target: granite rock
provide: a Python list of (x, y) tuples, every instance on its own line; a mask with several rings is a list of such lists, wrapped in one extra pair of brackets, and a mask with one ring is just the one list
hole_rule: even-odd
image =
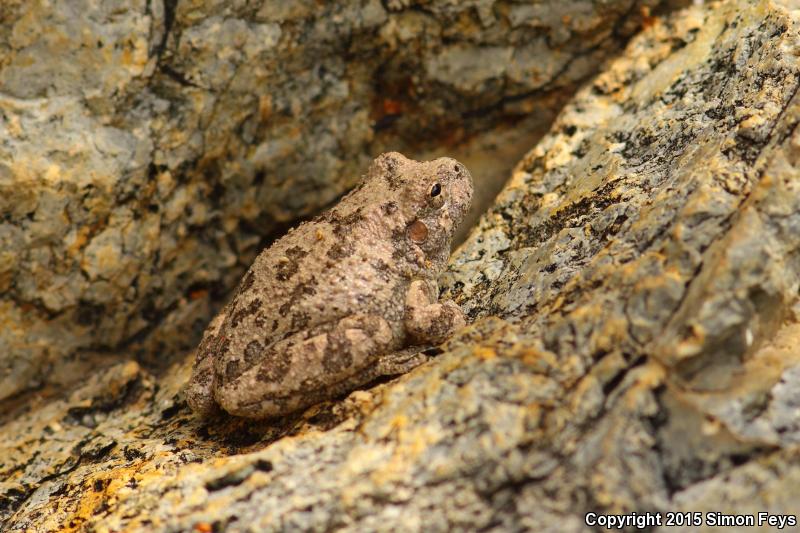
[[(11, 0), (0, 6), (0, 356), (0, 399), (46, 383), (64, 382), (65, 369), (86, 353), (127, 351), (162, 367), (197, 342), (205, 324), (260, 249), (294, 222), (327, 206), (353, 186), (368, 162), (381, 151), (395, 149), (414, 157), (433, 151), (449, 151), (482, 133), (523, 119), (528, 138), (547, 127), (558, 107), (654, 10), (674, 3), (660, 0), (520, 4), (497, 0), (454, 2), (448, 0), (328, 2), (134, 0), (130, 2), (26, 2)], [(484, 198), (490, 200), (516, 157), (495, 159)]]
[[(192, 356), (157, 372), (123, 352), (85, 355), (96, 370), (76, 387), (48, 386), (17, 399), (0, 419), (0, 525), (10, 531), (171, 531), (388, 530), (587, 531), (584, 514), (665, 511), (793, 514), (798, 507), (797, 407), (800, 264), (800, 187), (796, 179), (800, 153), (800, 63), (800, 15), (793, 0), (728, 1), (696, 6), (647, 20), (644, 30), (566, 105), (545, 137), (518, 163), (500, 196), (456, 252), (442, 281), (445, 295), (456, 299), (474, 322), (436, 350), (430, 362), (405, 375), (276, 421), (255, 423), (224, 417), (204, 422), (191, 415), (181, 394)], [(102, 240), (94, 247), (98, 269), (112, 269), (115, 246)], [(411, 12), (452, 14), (456, 2)], [(247, 32), (228, 30), (222, 22), (214, 31), (246, 40)], [(476, 77), (467, 71), (459, 77), (460, 87), (473, 87)], [(10, 243), (27, 235), (12, 230), (2, 234)], [(407, 2), (384, 2), (391, 14)], [(499, 11), (483, 12), (472, 2), (480, 21)]]

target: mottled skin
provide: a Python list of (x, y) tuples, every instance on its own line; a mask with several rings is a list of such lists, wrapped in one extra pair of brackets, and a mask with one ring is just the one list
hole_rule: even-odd
[(255, 418), (279, 416), (354, 389), (381, 375), (402, 372), (421, 362), (421, 358), (393, 358), (399, 349), (418, 344), (441, 342), (466, 323), (462, 311), (451, 301), (438, 302), (437, 278), (448, 260), (452, 235), (468, 209), (473, 191), (471, 176), (461, 163), (447, 157), (420, 164), (397, 153), (386, 153), (375, 159), (361, 184), (326, 213), (294, 229), (261, 253), (243, 278), (235, 296), (209, 326), (198, 349), (193, 374), (186, 391), (189, 404), (197, 413), (210, 414), (221, 408), (234, 415)]

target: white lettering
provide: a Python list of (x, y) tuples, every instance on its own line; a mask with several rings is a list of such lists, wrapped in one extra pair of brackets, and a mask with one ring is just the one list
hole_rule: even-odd
[[(627, 527), (633, 527), (637, 529), (643, 529), (662, 525), (662, 517), (661, 513), (653, 513), (649, 512), (643, 513), (633, 513), (620, 515), (606, 514), (600, 514), (593, 512), (585, 513), (584, 520), (585, 525), (590, 526), (599, 526), (608, 529), (616, 529), (621, 530)], [(696, 512), (698, 519), (700, 521), (700, 514)]]

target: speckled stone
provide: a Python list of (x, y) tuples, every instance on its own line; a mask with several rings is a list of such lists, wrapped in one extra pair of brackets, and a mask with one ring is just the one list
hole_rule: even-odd
[[(233, 1), (24, 2), (6, 0), (0, 8), (0, 283), (0, 400), (27, 388), (64, 381), (64, 365), (72, 365), (87, 351), (131, 351), (162, 366), (196, 343), (213, 312), (267, 240), (284, 231), (289, 223), (319, 211), (351, 188), (370, 160), (384, 150), (399, 150), (412, 157), (452, 147), (478, 134), (526, 116), (530, 129), (541, 130), (574, 89), (646, 19), (647, 10), (668, 3), (661, 0), (549, 3), (548, 11), (496, 0), (400, 2)], [(493, 171), (478, 176), (478, 181), (503, 176)], [(508, 167), (510, 160), (488, 166)]]
[[(137, 363), (96, 354), (96, 370), (78, 386), (45, 388), (21, 398), (0, 420), (0, 524), (5, 530), (128, 531), (391, 531), (586, 531), (586, 512), (699, 511), (796, 513), (800, 428), (797, 419), (800, 260), (800, 187), (796, 178), (800, 154), (798, 85), (800, 81), (800, 20), (790, 1), (737, 2), (730, 0), (651, 19), (623, 52), (571, 100), (547, 134), (518, 165), (506, 189), (451, 259), (444, 296), (455, 297), (475, 321), (443, 346), (433, 360), (401, 377), (274, 422), (255, 423), (224, 417), (204, 423), (191, 415), (180, 392), (189, 374), (190, 357), (157, 373)], [(385, 2), (393, 10), (404, 2)]]

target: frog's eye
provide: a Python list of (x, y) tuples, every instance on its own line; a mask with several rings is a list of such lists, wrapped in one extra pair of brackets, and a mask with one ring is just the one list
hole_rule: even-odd
[(441, 184), (437, 182), (432, 185), (429, 191), (429, 197), (428, 201), (430, 206), (437, 209), (443, 206), (444, 202), (444, 196), (442, 193), (442, 188)]

